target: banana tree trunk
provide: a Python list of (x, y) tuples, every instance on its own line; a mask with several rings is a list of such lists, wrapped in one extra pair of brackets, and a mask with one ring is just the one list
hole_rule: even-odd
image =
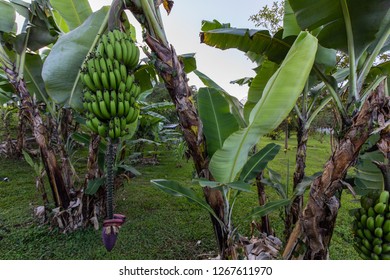
[[(308, 131), (305, 127), (305, 122), (300, 119), (298, 120), (297, 141), (296, 162), (295, 167), (295, 171), (293, 177), (293, 190), (295, 190), (298, 184), (301, 183), (305, 175), (306, 159), (307, 151)], [(301, 195), (296, 197), (292, 203), (289, 211), (286, 216), (285, 225), (285, 234), (287, 240), (290, 235), (292, 228), (298, 220), (299, 216), (303, 206), (303, 196)]]
[[(289, 259), (296, 258), (296, 253), (304, 251), (305, 253), (299, 256), (305, 259), (327, 259), (328, 255), (329, 247), (335, 224), (340, 203), (336, 195), (342, 188), (342, 181), (346, 174), (349, 167), (354, 164), (361, 148), (373, 131), (375, 123), (380, 119), (389, 120), (389, 98), (385, 97), (384, 88), (384, 83), (381, 83), (377, 89), (371, 93), (365, 102), (362, 108), (353, 119), (351, 124), (345, 131), (343, 138), (341, 138), (339, 144), (324, 167), (324, 172), (312, 183), (308, 203), (299, 218), (285, 248), (283, 255), (284, 259)], [(301, 241), (305, 242), (303, 249)]]
[[(209, 160), (206, 153), (206, 145), (203, 133), (202, 124), (192, 99), (192, 92), (187, 82), (188, 81), (182, 64), (179, 60), (173, 46), (167, 47), (156, 40), (146, 33), (145, 41), (158, 58), (155, 63), (160, 75), (164, 79), (165, 85), (176, 108), (181, 128), (188, 147), (189, 152), (193, 160), (197, 173), (200, 178), (212, 179), (208, 168)], [(204, 188), (204, 195), (207, 202), (212, 208), (221, 220), (224, 220), (224, 205), (223, 198), (220, 191)], [(222, 258), (229, 246), (226, 232), (221, 228), (219, 223), (212, 217), (214, 228), (218, 242), (220, 252)]]
[(51, 147), (48, 145), (47, 132), (38, 108), (32, 100), (31, 96), (27, 89), (25, 81), (17, 78), (18, 76), (14, 69), (5, 68), (4, 70), (8, 77), (10, 82), (13, 86), (20, 97), (21, 103), (21, 107), (23, 108), (25, 115), (31, 124), (35, 139), (40, 149), (41, 156), (52, 191), (54, 200), (56, 207), (61, 207), (65, 209), (69, 206), (70, 201), (69, 194), (62, 176), (61, 169), (57, 162), (56, 157)]
[(18, 113), (18, 129), (17, 140), (16, 145), (15, 154), (17, 157), (21, 157), (22, 156), (22, 152), (25, 148), (26, 144), (26, 119), (24, 114), (24, 110), (21, 108)]

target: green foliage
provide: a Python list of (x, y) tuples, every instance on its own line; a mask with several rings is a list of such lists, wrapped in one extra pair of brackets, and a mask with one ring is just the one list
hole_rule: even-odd
[(16, 12), (14, 8), (10, 3), (4, 1), (4, 0), (0, 0), (0, 30), (1, 32), (5, 32), (7, 33), (13, 31), (16, 17)]
[[(91, 15), (83, 24), (67, 34), (61, 36), (53, 47), (50, 53), (46, 59), (43, 66), (42, 73), (43, 80), (45, 81), (46, 89), (51, 98), (61, 105), (69, 105), (75, 109), (82, 109), (82, 87), (80, 79), (80, 68), (94, 41), (101, 28), (108, 11), (108, 7), (104, 7)], [(61, 67), (58, 67), (59, 60), (61, 63)]]
[(216, 151), (222, 147), (225, 140), (229, 135), (238, 130), (239, 126), (235, 118), (230, 112), (229, 104), (218, 90), (213, 88), (200, 88), (198, 94), (198, 99), (197, 97), (199, 115), (202, 121), (204, 128), (204, 134), (206, 138), (207, 148), (208, 155), (211, 157)]
[(78, 27), (92, 14), (92, 10), (88, 1), (89, 0), (49, 0), (52, 6), (61, 16), (67, 24), (70, 31)]
[[(308, 33), (302, 33), (297, 39), (286, 58), (278, 70), (269, 80), (261, 98), (252, 111), (249, 120), (250, 122), (247, 127), (236, 132), (227, 138), (222, 148), (215, 153), (210, 162), (210, 170), (217, 181), (224, 182), (232, 182), (247, 160), (247, 156), (249, 151), (259, 140), (261, 136), (267, 134), (279, 125), (292, 109), (305, 84), (313, 64), (316, 51), (317, 43), (316, 39)], [(297, 72), (295, 69), (301, 69)], [(280, 105), (283, 100), (283, 106)]]

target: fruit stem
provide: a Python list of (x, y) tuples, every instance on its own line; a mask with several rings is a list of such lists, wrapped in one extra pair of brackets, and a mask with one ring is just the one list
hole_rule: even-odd
[(107, 211), (107, 215), (108, 219), (112, 219), (113, 217), (113, 200), (114, 178), (114, 165), (116, 153), (116, 146), (110, 138), (109, 140), (108, 147), (106, 157), (107, 178), (106, 183), (106, 191)]

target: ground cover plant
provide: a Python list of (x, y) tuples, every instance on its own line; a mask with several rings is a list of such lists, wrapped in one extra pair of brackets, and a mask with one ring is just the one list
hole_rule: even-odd
[[(47, 225), (40, 225), (34, 216), (34, 208), (42, 202), (34, 187), (35, 175), (31, 166), (21, 160), (5, 159), (1, 161), (1, 176), (9, 177), (9, 182), (2, 182), (0, 186), (0, 243), (1, 259), (141, 259), (207, 259), (217, 256), (216, 246), (207, 211), (184, 199), (177, 199), (154, 188), (149, 180), (155, 178), (168, 178), (177, 180), (185, 184), (191, 184), (191, 177), (193, 173), (193, 163), (184, 159), (172, 159), (170, 150), (163, 152), (159, 157), (160, 165), (141, 165), (135, 167), (143, 174), (133, 179), (118, 190), (115, 202), (117, 210), (126, 215), (128, 220), (123, 226), (115, 248), (112, 252), (108, 253), (99, 241), (101, 232), (90, 227), (70, 234), (64, 234)], [(356, 208), (358, 204), (351, 194), (345, 194), (342, 200), (343, 205), (330, 249), (331, 259), (359, 259), (358, 255), (350, 245), (353, 239), (351, 223), (353, 219), (348, 210)], [(320, 142), (314, 139), (308, 143), (308, 151), (316, 151), (316, 155), (309, 156), (308, 161), (311, 167), (309, 173), (320, 170), (322, 164), (319, 158), (326, 159), (330, 152), (329, 141)], [(286, 171), (287, 158), (290, 162), (290, 169), (294, 166), (295, 135), (290, 138), (290, 147), (286, 157), (282, 151), (269, 166), (283, 175)], [(237, 220), (247, 217), (247, 205), (257, 205), (256, 197), (248, 195), (237, 203)], [(283, 234), (283, 222), (278, 211), (271, 216), (272, 226), (278, 234)], [(83, 168), (85, 161), (86, 150), (84, 150), (77, 167)], [(250, 219), (243, 234), (250, 234)], [(260, 146), (273, 141), (266, 137)], [(177, 167), (178, 161), (182, 167)], [(278, 143), (283, 144), (282, 138)], [(165, 170), (170, 170), (169, 175)], [(199, 187), (193, 186), (200, 191)]]

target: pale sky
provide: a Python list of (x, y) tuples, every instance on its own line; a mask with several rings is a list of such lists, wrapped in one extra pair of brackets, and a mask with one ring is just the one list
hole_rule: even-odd
[[(242, 0), (238, 1), (228, 0), (175, 0), (173, 9), (170, 15), (166, 16), (165, 10), (161, 10), (163, 17), (164, 24), (169, 42), (174, 46), (178, 54), (192, 53), (196, 53), (196, 57), (198, 70), (204, 73), (210, 77), (228, 92), (240, 99), (244, 98), (247, 94), (248, 88), (245, 86), (230, 85), (230, 81), (248, 76), (253, 76), (256, 65), (250, 62), (241, 51), (233, 50), (219, 50), (200, 43), (199, 35), (202, 20), (217, 20), (222, 23), (231, 23), (231, 27), (248, 28), (255, 28), (254, 24), (248, 20), (250, 16), (256, 13), (265, 5), (272, 5), (273, 0)], [(97, 10), (104, 5), (109, 5), (112, 0), (89, 0), (93, 10)], [(189, 84), (199, 87), (204, 86), (194, 74), (189, 74)], [(132, 18), (129, 20), (138, 28), (138, 23)], [(138, 40), (141, 40), (140, 35), (142, 34), (137, 34)]]

